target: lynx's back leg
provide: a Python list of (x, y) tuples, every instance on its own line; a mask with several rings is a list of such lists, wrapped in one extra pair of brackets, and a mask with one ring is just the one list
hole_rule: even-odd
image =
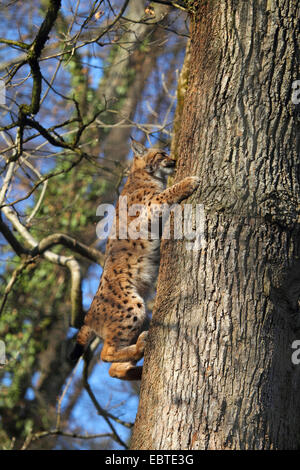
[(106, 339), (103, 346), (101, 354), (101, 359), (105, 362), (116, 362), (116, 363), (136, 362), (143, 357), (145, 348), (148, 331), (143, 331), (139, 336), (136, 343), (122, 348), (118, 348), (117, 346), (111, 343)]
[(124, 362), (120, 363), (113, 363), (110, 368), (109, 371), (110, 376), (116, 378), (123, 380), (139, 380), (141, 379), (142, 371), (142, 366), (137, 366), (136, 367), (135, 362)]
[(136, 362), (143, 357), (148, 331), (143, 331), (139, 336), (136, 344), (131, 345), (117, 350), (113, 347), (104, 342), (104, 344), (101, 355), (102, 360), (106, 362), (113, 362), (109, 370), (110, 376), (116, 378), (124, 380), (140, 380), (142, 373), (142, 366), (136, 366)]

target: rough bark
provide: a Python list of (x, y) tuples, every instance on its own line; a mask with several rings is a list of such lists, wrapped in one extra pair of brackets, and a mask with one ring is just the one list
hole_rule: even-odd
[(188, 84), (183, 103), (181, 124), (176, 131), (178, 166), (175, 182), (192, 173), (201, 177), (201, 185), (193, 201), (204, 204), (206, 248), (196, 251), (187, 251), (184, 242), (163, 241), (157, 295), (145, 358), (140, 404), (132, 439), (132, 449), (298, 449), (300, 442), (300, 365), (294, 365), (291, 360), (293, 340), (300, 338), (300, 316), (298, 299), (300, 291), (299, 174), (299, 132), (295, 106), (291, 101), (292, 82), (297, 79), (297, 59), (296, 24), (299, 13), (298, 1), (245, 1), (223, 0), (201, 2), (191, 23), (191, 41)]

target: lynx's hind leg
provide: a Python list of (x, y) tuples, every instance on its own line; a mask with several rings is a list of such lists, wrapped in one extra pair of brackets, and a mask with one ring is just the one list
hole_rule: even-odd
[(119, 363), (113, 363), (109, 369), (109, 373), (111, 377), (116, 378), (123, 380), (139, 380), (141, 379), (142, 371), (142, 366), (137, 366), (136, 367), (135, 362), (123, 362)]
[(146, 339), (149, 331), (143, 331), (139, 336), (136, 343), (129, 346), (124, 347), (120, 349), (117, 349), (116, 346), (112, 345), (106, 340), (104, 343), (103, 348), (101, 354), (101, 359), (105, 362), (136, 362), (143, 357), (146, 343)]

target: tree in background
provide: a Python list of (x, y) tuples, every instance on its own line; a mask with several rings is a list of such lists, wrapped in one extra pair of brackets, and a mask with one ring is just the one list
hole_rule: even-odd
[(184, 242), (163, 241), (158, 290), (146, 351), (140, 402), (131, 445), (135, 449), (298, 449), (300, 441), (300, 365), (292, 360), (294, 340), (299, 341), (300, 248), (299, 223), (299, 84), (297, 97), (295, 90), (298, 70), (299, 52), (296, 35), (300, 3), (291, 1), (232, 1), (194, 1), (191, 10), (191, 46), (182, 72), (177, 113), (182, 119), (175, 120), (174, 152), (178, 157), (176, 180), (192, 174), (198, 175), (202, 183), (191, 200), (204, 205), (205, 219), (201, 242), (198, 248), (188, 251)]
[[(1, 2), (1, 24), (3, 33), (0, 39), (1, 77), (6, 87), (6, 103), (0, 105), (1, 119), (0, 127), (1, 173), (0, 201), (1, 263), (0, 339), (5, 342), (7, 362), (0, 372), (1, 387), (0, 404), (0, 440), (2, 448), (67, 448), (99, 445), (125, 447), (127, 436), (121, 429), (130, 429), (134, 418), (122, 419), (127, 403), (122, 406), (123, 396), (128, 401), (135, 392), (130, 386), (113, 382), (111, 403), (99, 403), (104, 386), (97, 370), (97, 387), (91, 387), (89, 381), (98, 367), (96, 354), (90, 358), (89, 369), (84, 369), (85, 381), (77, 374), (70, 389), (70, 375), (73, 365), (68, 362), (68, 351), (75, 332), (70, 326), (78, 327), (99, 281), (104, 247), (95, 237), (96, 209), (101, 202), (114, 202), (128, 166), (130, 136), (165, 145), (170, 144), (175, 97), (177, 71), (181, 66), (187, 35), (186, 14), (169, 5), (130, 1), (87, 1), (69, 2), (32, 0), (28, 2)], [(91, 410), (86, 404), (82, 414), (89, 416), (100, 414), (103, 427), (95, 440), (91, 434), (88, 440), (70, 441), (69, 437), (85, 435), (85, 426), (79, 424), (73, 416), (85, 396), (83, 390), (88, 391)]]

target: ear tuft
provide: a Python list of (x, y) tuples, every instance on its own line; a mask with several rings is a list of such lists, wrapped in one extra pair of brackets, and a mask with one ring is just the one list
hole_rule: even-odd
[(143, 157), (148, 151), (148, 149), (142, 144), (130, 137), (131, 139), (131, 147), (134, 154), (139, 157)]

